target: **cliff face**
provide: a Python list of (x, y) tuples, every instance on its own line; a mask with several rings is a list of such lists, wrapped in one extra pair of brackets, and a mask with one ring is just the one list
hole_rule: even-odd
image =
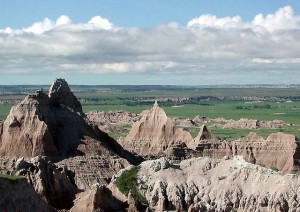
[(46, 161), (44, 157), (39, 156), (27, 161), (22, 158), (18, 159), (12, 166), (10, 170), (15, 174), (23, 176), (26, 178), (29, 183), (33, 185), (35, 191), (50, 205), (57, 209), (69, 209), (73, 205), (73, 201), (75, 198), (75, 194), (79, 191), (76, 186), (73, 180), (75, 174), (71, 172), (65, 167), (59, 168), (49, 161)]
[(294, 135), (290, 135), (279, 132), (270, 135), (266, 140), (259, 136), (254, 133), (251, 133), (247, 136), (238, 140), (229, 142), (230, 141), (205, 140), (199, 143), (195, 150), (198, 156), (208, 156), (219, 159), (225, 156), (232, 157), (237, 155), (241, 155), (249, 162), (262, 165), (271, 168), (275, 168), (284, 172), (291, 173), (295, 173), (300, 171), (299, 160), (300, 162), (300, 156), (299, 145)]
[(150, 209), (157, 211), (175, 210), (178, 211), (274, 211), (295, 211), (299, 209), (300, 193), (300, 180), (298, 175), (285, 175), (276, 171), (246, 162), (242, 157), (235, 157), (231, 159), (224, 158), (219, 160), (206, 157), (186, 160), (177, 165), (167, 163), (165, 158), (160, 159), (153, 161), (146, 161), (141, 164), (136, 182), (141, 194), (146, 198)]
[(162, 108), (161, 108), (155, 103), (151, 109), (143, 112), (140, 120), (134, 123), (131, 129), (126, 138), (121, 138), (119, 141), (124, 148), (132, 152), (134, 152), (142, 156), (157, 155), (162, 153), (172, 146), (183, 142), (188, 145), (193, 141), (192, 137), (189, 132), (182, 129), (176, 129), (172, 119), (168, 117)]

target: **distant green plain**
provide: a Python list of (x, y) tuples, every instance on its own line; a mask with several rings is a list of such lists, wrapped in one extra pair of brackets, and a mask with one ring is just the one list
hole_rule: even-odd
[[(277, 119), (282, 120), (289, 124), (280, 129), (259, 129), (252, 130), (246, 129), (233, 129), (211, 128), (212, 133), (221, 138), (230, 140), (247, 135), (251, 130), (265, 137), (271, 133), (281, 131), (287, 133), (293, 134), (300, 138), (300, 100), (290, 102), (286, 101), (291, 97), (295, 97), (299, 99), (300, 94), (300, 90), (290, 88), (286, 89), (258, 88), (244, 88), (240, 89), (228, 88), (198, 88), (176, 89), (166, 87), (154, 89), (136, 90), (131, 88), (124, 90), (112, 87), (104, 88), (88, 88), (81, 90), (77, 85), (75, 94), (83, 103), (83, 110), (86, 112), (94, 110), (102, 111), (117, 110), (124, 110), (130, 112), (139, 113), (146, 109), (150, 109), (151, 105), (138, 105), (128, 106), (128, 102), (138, 103), (141, 97), (155, 98), (164, 97), (181, 97), (204, 96), (212, 96), (216, 97), (222, 96), (226, 97), (231, 96), (238, 96), (277, 97), (284, 99), (284, 101), (277, 102), (277, 100), (272, 101), (254, 102), (250, 103), (245, 101), (208, 101), (207, 104), (185, 104), (177, 103), (176, 105), (181, 107), (162, 106), (168, 116), (173, 117), (193, 118), (197, 115), (204, 116), (211, 118), (215, 118), (222, 117), (226, 119), (232, 119), (237, 120), (241, 118), (245, 118), (256, 119), (264, 121)], [(0, 104), (0, 120), (5, 119), (12, 105), (6, 104)], [(22, 99), (25, 95), (5, 96), (0, 96), (0, 100), (15, 99)], [(198, 128), (189, 128), (193, 136), (197, 134)], [(265, 105), (270, 105), (269, 109), (260, 107)], [(113, 138), (118, 138), (120, 134), (113, 134)], [(126, 129), (121, 135), (126, 134)]]

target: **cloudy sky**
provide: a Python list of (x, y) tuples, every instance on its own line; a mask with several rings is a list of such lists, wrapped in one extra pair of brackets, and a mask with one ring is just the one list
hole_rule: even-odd
[(228, 84), (300, 84), (300, 4), (299, 0), (291, 1), (279, 1), (246, 0), (242, 1), (233, 0), (221, 1), (154, 0), (150, 1), (136, 0), (106, 0), (75, 1), (61, 0), (46, 1), (30, 0), (25, 1), (9, 0), (3, 0), (1, 4), (0, 23), (0, 84), (50, 84), (54, 78), (64, 77), (71, 84), (164, 84), (187, 85)]

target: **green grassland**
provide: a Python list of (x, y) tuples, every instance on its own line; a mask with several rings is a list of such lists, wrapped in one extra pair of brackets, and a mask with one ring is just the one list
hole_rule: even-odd
[[(209, 105), (196, 105), (192, 104), (184, 105), (181, 107), (163, 107), (169, 117), (173, 117), (194, 118), (196, 115), (205, 116), (212, 118), (222, 117), (226, 119), (231, 119), (238, 120), (241, 118), (258, 119), (256, 120), (267, 121), (276, 119), (285, 121), (287, 124), (281, 129), (233, 129), (220, 129), (210, 128), (213, 134), (223, 139), (233, 140), (242, 136), (245, 136), (252, 131), (266, 138), (271, 133), (280, 131), (286, 133), (293, 134), (300, 138), (300, 102), (283, 102), (279, 103), (273, 102), (262, 102), (253, 104), (249, 104), (244, 102), (229, 102), (217, 101), (219, 102), (214, 102)], [(150, 109), (152, 106), (136, 106), (114, 105), (84, 105), (84, 111), (97, 110), (101, 111), (116, 110), (125, 110), (130, 112), (139, 113), (146, 109)], [(195, 128), (188, 128), (194, 138), (200, 129)], [(126, 135), (126, 131), (121, 135), (117, 133), (111, 135), (115, 138)], [(254, 108), (254, 106), (261, 106), (270, 105), (270, 109), (262, 108)], [(237, 109), (238, 106), (243, 106), (244, 109)]]
[[(167, 104), (158, 102), (166, 112), (168, 116), (173, 117), (193, 118), (197, 115), (213, 118), (222, 117), (226, 119), (232, 119), (237, 120), (241, 118), (246, 118), (262, 120), (264, 121), (277, 119), (282, 120), (289, 124), (278, 130), (269, 129), (265, 130), (231, 129), (222, 129), (210, 128), (214, 135), (230, 140), (247, 135), (250, 131), (254, 131), (265, 137), (273, 132), (281, 131), (285, 133), (295, 134), (300, 139), (300, 88), (241, 88), (237, 89), (233, 88), (209, 88), (187, 87), (165, 86), (72, 86), (76, 96), (82, 101), (84, 112), (95, 110), (101, 111), (118, 110), (124, 110), (130, 112), (139, 113), (146, 109), (150, 109), (152, 102), (145, 104), (140, 104), (139, 98), (180, 97), (206, 96), (221, 97), (235, 96), (240, 97), (248, 96), (265, 97), (279, 97), (283, 100), (279, 101), (277, 99), (251, 103), (239, 100), (240, 101), (226, 100), (222, 101), (194, 102), (188, 104), (178, 103)], [(0, 100), (20, 100), (24, 98), (24, 94), (19, 92), (14, 86), (14, 93), (10, 95), (0, 95)], [(0, 120), (5, 119), (12, 105), (10, 104), (0, 104)], [(126, 135), (127, 129), (120, 133), (114, 133), (110, 135), (115, 138)], [(188, 128), (194, 137), (197, 135), (199, 128)], [(36, 89), (36, 87), (25, 88), (29, 91)], [(181, 107), (171, 107), (175, 105), (181, 105)], [(294, 102), (287, 102), (290, 98)]]

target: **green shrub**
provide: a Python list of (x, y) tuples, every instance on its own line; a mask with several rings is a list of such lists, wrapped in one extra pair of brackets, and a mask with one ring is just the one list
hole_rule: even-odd
[(132, 195), (133, 198), (137, 201), (141, 203), (146, 203), (146, 199), (142, 196), (138, 190), (137, 185), (136, 187), (137, 174), (140, 168), (141, 167), (135, 166), (133, 168), (122, 173), (122, 175), (116, 179), (116, 185), (121, 192), (125, 195), (128, 196), (129, 191), (131, 191)]
[(278, 172), (279, 170), (279, 169), (275, 167), (271, 167), (272, 170)]
[(222, 176), (218, 177), (218, 180), (222, 180), (226, 179), (226, 176)]
[(12, 175), (11, 175), (0, 173), (0, 178), (1, 178), (13, 181), (19, 180), (23, 178), (22, 176)]

